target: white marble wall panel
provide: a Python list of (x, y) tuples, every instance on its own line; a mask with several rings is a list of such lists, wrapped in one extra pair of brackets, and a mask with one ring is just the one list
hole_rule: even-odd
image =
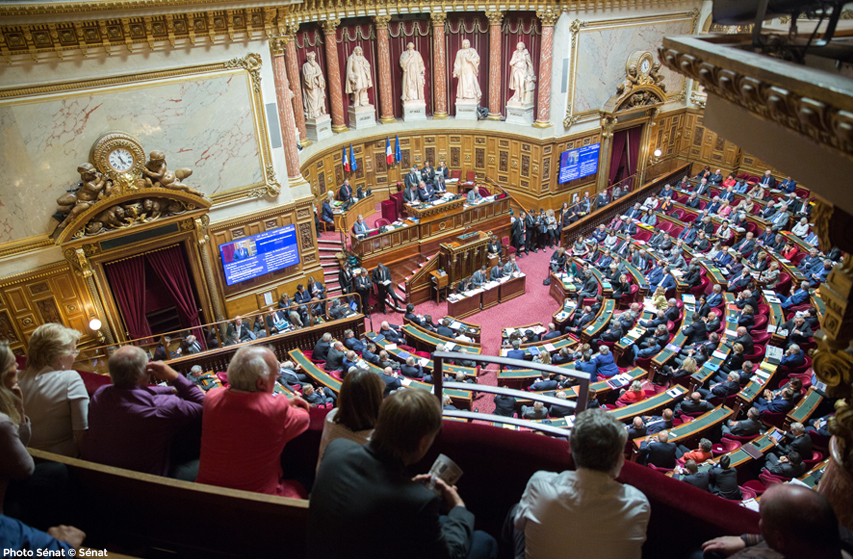
[(90, 149), (97, 138), (106, 131), (119, 130), (134, 135), (147, 152), (157, 149), (164, 152), (170, 169), (189, 166), (194, 172), (185, 182), (211, 195), (263, 182), (260, 147), (253, 114), (251, 85), (245, 71), (143, 84), (135, 84), (107, 89), (7, 101), (0, 104), (0, 243), (50, 233), (54, 224), (50, 218), (56, 208), (55, 199), (78, 180), (77, 166), (89, 160)]
[[(650, 23), (641, 25), (634, 24), (626, 27), (608, 27), (581, 29), (578, 39), (578, 49), (574, 82), (574, 95), (573, 114), (601, 108), (604, 104), (616, 91), (617, 85), (626, 79), (626, 60), (634, 51), (650, 51), (657, 61), (657, 49), (662, 43), (663, 36), (690, 34), (692, 22), (688, 19), (679, 21)], [(662, 66), (667, 93), (680, 92), (684, 78)]]

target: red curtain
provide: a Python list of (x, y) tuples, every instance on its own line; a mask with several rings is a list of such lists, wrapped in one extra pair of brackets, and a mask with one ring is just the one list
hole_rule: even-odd
[(330, 114), (329, 93), (329, 88), (328, 84), (329, 78), (326, 66), (326, 58), (323, 31), (315, 24), (297, 32), (295, 36), (295, 41), (300, 78), (300, 88), (302, 84), (302, 67), (307, 60), (307, 56), (310, 51), (316, 53), (316, 60), (320, 66), (327, 81), (326, 92), (326, 106), (327, 114)]
[[(539, 19), (534, 12), (511, 12), (504, 17), (502, 28), (501, 63), (501, 93), (500, 102), (502, 115), (506, 116), (506, 102), (513, 95), (508, 86), (511, 72), (509, 64), (519, 42), (523, 42), (529, 52), (535, 73), (539, 80), (539, 65), (541, 46), (541, 25)], [(534, 106), (538, 104), (538, 81), (534, 94)]]
[(618, 176), (620, 168), (624, 167), (625, 150), (628, 134), (628, 130), (621, 130), (614, 133), (611, 148), (611, 160), (610, 167), (608, 171), (608, 184), (613, 185)]
[(629, 176), (637, 173), (638, 169), (638, 159), (640, 148), (640, 144), (642, 132), (642, 125), (628, 129), (627, 141), (628, 147), (628, 159), (627, 163)]
[(432, 27), (431, 20), (415, 20), (393, 21), (389, 23), (389, 33), (393, 108), (395, 118), (402, 118), (402, 101), (401, 97), (402, 69), (399, 62), (400, 56), (406, 49), (406, 45), (410, 42), (414, 43), (416, 51), (420, 53), (423, 59), (425, 68), (425, 98), (427, 115), (433, 115), (432, 92), (433, 88), (432, 79), (433, 48)]
[(447, 65), (446, 73), (448, 97), (448, 111), (449, 115), (455, 115), (455, 107), (457, 83), (457, 79), (452, 76), (456, 53), (461, 49), (462, 41), (466, 39), (470, 41), (471, 47), (475, 49), (480, 56), (479, 75), (479, 83), (482, 94), (480, 102), (480, 107), (489, 107), (489, 47), (490, 43), (489, 34), (489, 22), (484, 13), (453, 13), (448, 15), (445, 26), (445, 45)]
[[(176, 245), (163, 250), (148, 253), (146, 257), (149, 264), (166, 287), (173, 300), (181, 318), (182, 323), (186, 326), (200, 326), (199, 311), (187, 270), (183, 251), (180, 245)], [(192, 331), (200, 344), (204, 345), (204, 335), (199, 327)]]
[(114, 296), (124, 319), (129, 334), (132, 339), (144, 338), (151, 335), (150, 327), (145, 314), (145, 259), (140, 256), (106, 264), (105, 271)]
[(349, 126), (348, 109), (351, 103), (351, 95), (346, 93), (346, 69), (347, 59), (357, 46), (362, 47), (364, 56), (370, 65), (373, 85), (368, 91), (369, 102), (374, 106), (377, 121), (379, 117), (378, 86), (379, 87), (377, 60), (374, 29), (372, 23), (360, 23), (338, 26), (336, 33), (336, 37), (340, 70), (339, 80), (342, 85), (344, 118), (345, 125)]

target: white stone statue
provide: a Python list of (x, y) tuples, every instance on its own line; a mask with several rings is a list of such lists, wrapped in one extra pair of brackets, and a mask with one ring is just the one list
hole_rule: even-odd
[(424, 101), (425, 74), (425, 65), (422, 57), (420, 53), (414, 49), (414, 43), (409, 42), (405, 51), (401, 54), (399, 62), (403, 71), (402, 84), (402, 101)]
[(470, 47), (470, 41), (466, 39), (462, 43), (462, 48), (457, 52), (453, 69), (453, 77), (458, 78), (456, 97), (457, 100), (472, 100), (479, 103), (482, 95), (478, 79), (479, 67), (480, 58), (476, 50)]
[(353, 51), (347, 59), (346, 74), (346, 85), (345, 92), (352, 95), (352, 105), (356, 107), (369, 106), (368, 89), (373, 86), (370, 69), (370, 66), (367, 60), (363, 55), (363, 51), (360, 46), (356, 46)]
[(513, 91), (513, 95), (508, 99), (507, 103), (528, 104), (533, 102), (534, 83), (536, 79), (530, 55), (523, 42), (519, 42), (512, 56), (510, 63), (511, 70), (510, 74), (508, 88)]
[(325, 103), (325, 91), (326, 83), (320, 65), (316, 62), (316, 52), (308, 52), (306, 62), (302, 67), (303, 87), (303, 106), (307, 118), (312, 119), (327, 114)]

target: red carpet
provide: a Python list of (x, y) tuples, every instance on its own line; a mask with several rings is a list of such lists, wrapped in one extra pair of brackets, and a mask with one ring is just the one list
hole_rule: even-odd
[[(519, 268), (526, 274), (526, 293), (522, 296), (473, 315), (463, 320), (482, 326), (481, 340), (484, 355), (500, 355), (501, 328), (540, 322), (545, 326), (550, 322), (559, 305), (549, 294), (549, 286), (545, 286), (541, 283), (548, 275), (548, 265), (553, 249), (546, 249), (518, 259)], [(416, 306), (416, 314), (431, 315), (435, 321), (448, 314), (446, 301), (438, 305), (432, 300)], [(374, 313), (370, 320), (366, 320), (366, 330), (378, 330), (382, 321), (386, 320), (393, 324), (403, 325), (403, 314), (390, 312), (386, 315)], [(484, 413), (491, 413), (494, 408), (491, 395), (483, 395), (474, 401), (473, 407)], [(486, 385), (496, 385), (496, 366), (480, 375), (479, 382)], [(324, 232), (321, 237), (327, 239), (338, 239), (340, 234), (332, 232)], [(377, 213), (365, 219), (371, 226), (381, 215)]]

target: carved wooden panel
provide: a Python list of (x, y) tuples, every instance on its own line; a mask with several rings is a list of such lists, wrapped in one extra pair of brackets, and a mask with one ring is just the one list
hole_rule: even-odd
[(278, 220), (274, 218), (273, 219), (269, 219), (265, 221), (264, 222), (264, 226), (266, 230), (270, 230), (274, 229), (278, 227)]
[(337, 165), (336, 167), (335, 165), (335, 175), (336, 181), (335, 183), (336, 187), (342, 184), (344, 179), (344, 174), (343, 169), (341, 165)]
[(374, 157), (375, 165), (375, 172), (383, 174), (387, 172), (387, 161), (385, 153), (376, 153)]
[(435, 159), (435, 147), (425, 147), (425, 161), (429, 161), (432, 166), (436, 166), (437, 163)]
[(529, 177), (530, 173), (530, 155), (522, 155), (521, 160), (521, 176), (525, 177)]
[(524, 143), (522, 143), (521, 146), (522, 151), (526, 152), (530, 152), (530, 144)]
[(50, 288), (47, 282), (40, 282), (38, 283), (32, 284), (28, 286), (31, 295), (38, 295), (42, 293), (49, 292)]
[(326, 186), (325, 175), (323, 172), (319, 172), (317, 177), (317, 181), (319, 186), (319, 190), (321, 194), (326, 192)]
[(502, 172), (508, 172), (508, 166), (509, 152), (503, 150), (499, 152), (500, 161), (499, 159), (499, 170)]
[(545, 157), (542, 161), (542, 177), (544, 181), (550, 178), (550, 173), (551, 157)]
[(364, 171), (365, 173), (364, 167), (363, 160), (359, 158), (356, 158), (356, 164), (357, 168), (355, 172), (355, 177), (356, 179), (360, 179), (364, 178)]
[(301, 242), (301, 246), (303, 250), (309, 249), (313, 248), (313, 244), (314, 245), (310, 223), (299, 223), (299, 231)]
[(9, 316), (8, 312), (4, 310), (5, 311), (0, 311), (0, 338), (7, 340), (12, 344), (19, 342), (19, 340)]
[(236, 239), (241, 238), (246, 236), (245, 229), (244, 227), (240, 227), (231, 230), (231, 235), (232, 239)]
[(450, 136), (449, 140), (451, 144), (452, 143), (461, 143), (461, 136)]
[(692, 146), (701, 147), (703, 138), (704, 130), (702, 127), (696, 127), (694, 134), (693, 142)]
[(304, 207), (297, 210), (296, 215), (297, 219), (308, 219), (312, 216), (313, 212), (310, 208)]
[(49, 298), (36, 301), (36, 304), (42, 319), (42, 323), (63, 323), (62, 319), (54, 299), (53, 298)]
[(401, 175), (406, 173), (402, 170), (407, 170), (411, 168), (410, 153), (410, 149), (401, 150), (401, 158), (400, 163)]
[(485, 148), (475, 148), (475, 167), (478, 169), (483, 169), (485, 166)]
[(474, 137), (474, 141), (475, 145), (485, 145), (486, 143), (486, 138), (481, 136)]
[(461, 149), (458, 147), (453, 146), (450, 151), (451, 155), (450, 169), (459, 169), (461, 165), (460, 160)]

